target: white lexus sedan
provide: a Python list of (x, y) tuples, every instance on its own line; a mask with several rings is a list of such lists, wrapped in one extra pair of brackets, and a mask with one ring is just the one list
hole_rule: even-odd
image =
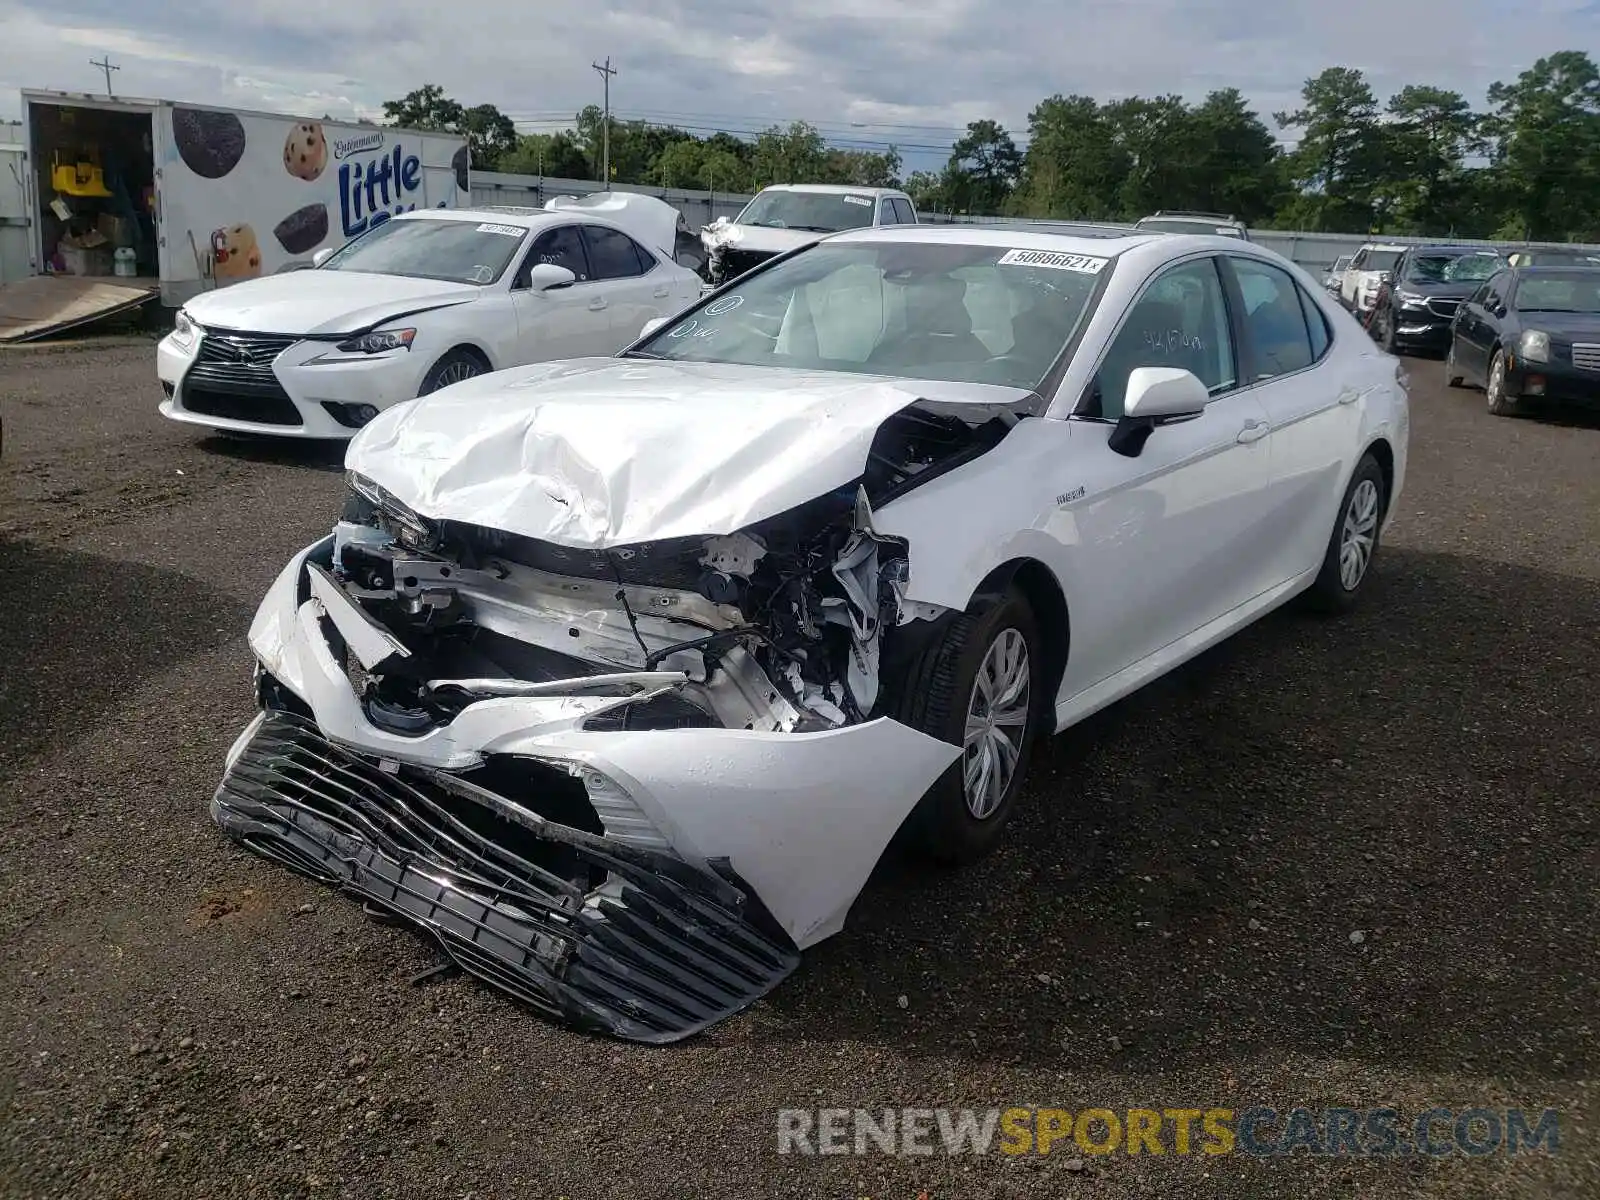
[(747, 1005), (793, 970), (800, 951), (839, 930), (870, 871), (897, 832), (937, 861), (970, 862), (995, 845), (1017, 805), (1035, 743), (1079, 721), (1294, 598), (1337, 613), (1357, 603), (1405, 480), (1409, 415), (1405, 376), (1311, 276), (1266, 249), (1230, 237), (1153, 234), (1070, 237), (993, 228), (912, 226), (844, 233), (757, 268), (612, 357), (555, 362), (469, 381), (380, 414), (348, 446), (348, 507), (330, 535), (294, 555), (266, 596), (250, 631), (260, 712), (232, 748), (211, 811), (223, 829), (250, 848), (431, 932), (463, 967), (558, 1019), (633, 1040), (670, 1042)]
[(159, 411), (174, 420), (237, 433), (344, 440), (392, 405), (484, 373), (551, 359), (613, 354), (638, 337), (646, 320), (682, 309), (701, 294), (700, 278), (673, 259), (679, 213), (655, 197), (629, 194), (601, 215), (594, 208), (420, 210), (395, 217), (321, 258), (316, 267), (243, 282), (196, 296), (177, 314), (174, 330), (157, 347), (157, 370), (165, 395)]

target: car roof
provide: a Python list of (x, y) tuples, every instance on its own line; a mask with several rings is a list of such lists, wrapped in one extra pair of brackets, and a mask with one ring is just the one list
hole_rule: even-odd
[(784, 183), (769, 185), (760, 191), (781, 191), (826, 194), (870, 195), (876, 197), (891, 196), (908, 198), (906, 193), (900, 189), (881, 187), (857, 187), (846, 185), (824, 184), (802, 184)]
[(1413, 245), (1407, 248), (1410, 252), (1435, 254), (1446, 253), (1462, 255), (1479, 254), (1504, 258), (1507, 253), (1492, 246), (1474, 245), (1459, 245), (1442, 243), (1436, 244)]
[(1403, 244), (1376, 242), (1368, 242), (1362, 244), (1357, 251), (1372, 250), (1392, 251), (1403, 252), (1414, 247)]
[(496, 223), (530, 229), (538, 228), (553, 218), (571, 216), (570, 210), (560, 210), (552, 211), (535, 208), (512, 206), (473, 206), (475, 207), (418, 209), (398, 215), (395, 219), (450, 220), (492, 219)]
[(1114, 229), (1075, 231), (1071, 233), (1044, 231), (1017, 226), (985, 223), (981, 224), (929, 224), (865, 227), (836, 233), (823, 240), (830, 242), (890, 241), (934, 244), (956, 241), (971, 245), (1082, 254), (1098, 257), (1109, 257), (1136, 246), (1154, 243), (1167, 243), (1187, 237), (1199, 242), (1237, 244), (1235, 239), (1194, 235), (1154, 234)]

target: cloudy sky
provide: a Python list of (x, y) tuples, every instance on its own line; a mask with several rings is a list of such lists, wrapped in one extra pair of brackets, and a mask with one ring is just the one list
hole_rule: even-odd
[(270, 9), (206, 0), (0, 0), (0, 119), (20, 112), (19, 87), (103, 91), (103, 76), (88, 60), (110, 54), (117, 93), (337, 116), (374, 114), (384, 100), (431, 81), (466, 103), (492, 102), (530, 128), (549, 128), (602, 93), (592, 61), (613, 56), (613, 107), (617, 115), (739, 132), (794, 119), (810, 120), (841, 144), (899, 143), (912, 166), (924, 166), (966, 121), (991, 116), (1021, 132), (1031, 105), (1052, 92), (1085, 92), (1101, 98), (1175, 91), (1197, 98), (1212, 88), (1237, 85), (1264, 114), (1293, 105), (1303, 79), (1329, 64), (1359, 67), (1382, 95), (1412, 81), (1457, 88), (1481, 105), (1485, 88), (1555, 49), (1600, 47), (1600, 0), (1281, 0), (1271, 5), (1235, 0), (988, 0), (523, 0), (275, 0)]

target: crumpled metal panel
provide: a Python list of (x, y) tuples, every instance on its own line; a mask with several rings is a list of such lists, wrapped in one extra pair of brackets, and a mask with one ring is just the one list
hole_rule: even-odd
[[(292, 713), (271, 711), (232, 763), (212, 800), (212, 817), (249, 850), (357, 896), (432, 935), (460, 967), (565, 1024), (638, 1042), (667, 1043), (687, 1037), (753, 1003), (795, 970), (800, 956), (731, 869), (717, 874), (679, 859), (545, 820), (519, 804), (447, 773), (410, 767), (382, 768), (376, 761), (326, 741), (312, 723)], [(493, 836), (495, 828), (536, 839), (573, 870), (555, 871), (517, 853), (514, 838)], [(596, 896), (570, 877), (594, 868), (610, 874), (612, 886)]]

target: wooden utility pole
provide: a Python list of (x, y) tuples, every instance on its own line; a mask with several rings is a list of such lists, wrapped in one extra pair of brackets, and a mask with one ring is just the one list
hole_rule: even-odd
[(609, 152), (610, 115), (609, 96), (610, 79), (618, 73), (611, 65), (611, 59), (608, 54), (604, 64), (592, 63), (592, 67), (603, 76), (604, 84), (602, 183), (605, 190), (610, 191), (611, 182)]
[(90, 64), (99, 68), (104, 72), (106, 81), (106, 96), (112, 96), (111, 71), (120, 70), (120, 66), (110, 64), (108, 54), (102, 61), (90, 60)]

